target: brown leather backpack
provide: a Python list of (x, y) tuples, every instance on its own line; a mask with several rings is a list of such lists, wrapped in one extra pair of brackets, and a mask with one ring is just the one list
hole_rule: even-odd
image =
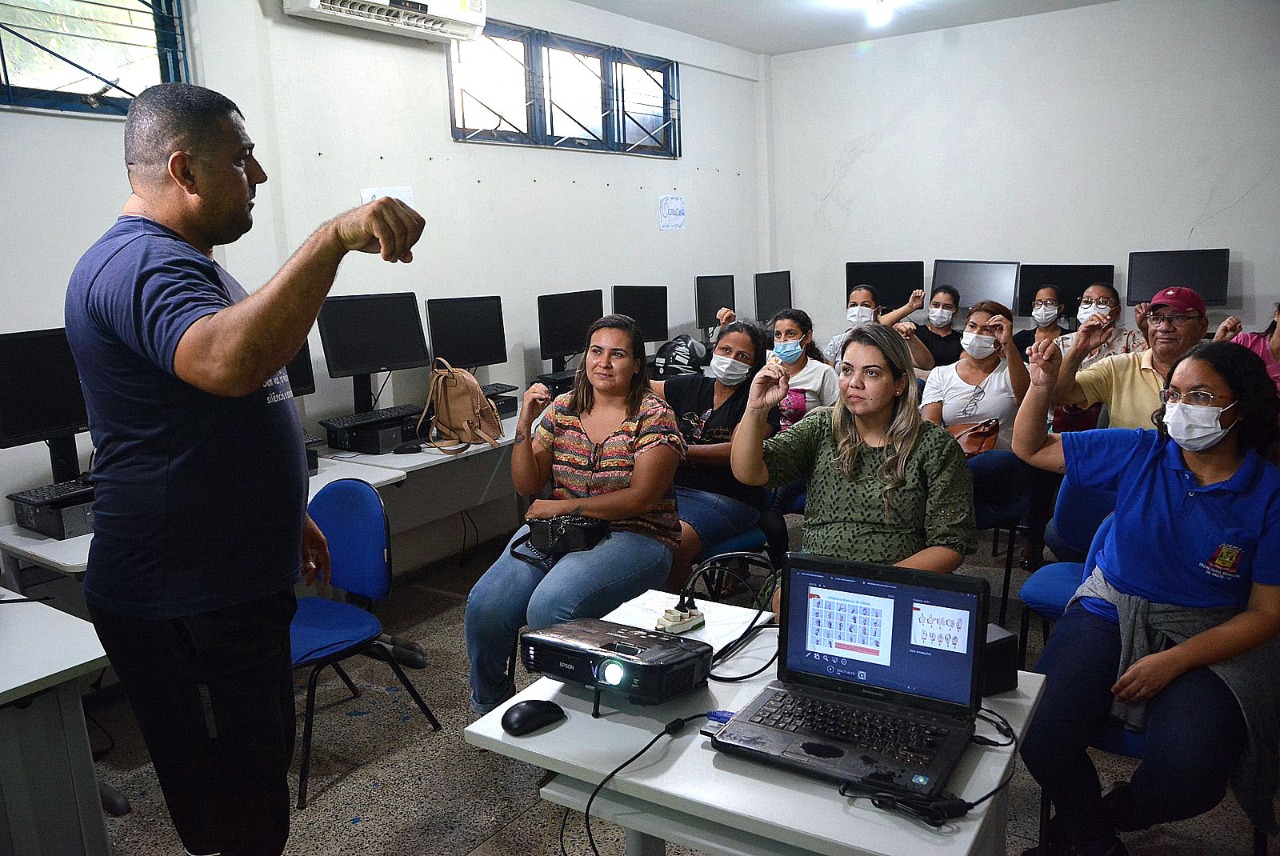
[(471, 373), (463, 369), (454, 369), (445, 359), (437, 357), (432, 370), (427, 402), (417, 427), (418, 436), (423, 436), (422, 423), (431, 412), (430, 433), (423, 441), (446, 454), (459, 454), (474, 444), (485, 442), (494, 448), (498, 447), (497, 439), (503, 436), (502, 422), (492, 402), (484, 396), (479, 384)]

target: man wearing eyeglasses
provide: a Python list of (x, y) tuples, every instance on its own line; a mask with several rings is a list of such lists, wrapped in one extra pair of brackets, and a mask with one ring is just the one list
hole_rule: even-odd
[(1105, 316), (1095, 315), (1082, 324), (1063, 360), (1063, 365), (1054, 393), (1054, 403), (1086, 407), (1100, 401), (1108, 406), (1111, 427), (1130, 428), (1152, 428), (1151, 414), (1160, 408), (1159, 394), (1171, 365), (1202, 338), (1208, 330), (1205, 303), (1193, 289), (1182, 287), (1171, 287), (1161, 291), (1152, 300), (1146, 316), (1148, 351), (1110, 356), (1082, 370), (1081, 365), (1085, 356), (1105, 342), (1108, 333)]

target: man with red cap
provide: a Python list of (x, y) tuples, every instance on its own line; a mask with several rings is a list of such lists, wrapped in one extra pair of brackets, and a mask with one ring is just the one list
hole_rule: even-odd
[(1086, 407), (1100, 401), (1106, 404), (1110, 415), (1109, 427), (1149, 429), (1153, 427), (1152, 414), (1161, 407), (1158, 395), (1172, 364), (1205, 336), (1209, 326), (1204, 301), (1193, 289), (1182, 287), (1171, 287), (1160, 291), (1151, 301), (1146, 319), (1149, 351), (1110, 356), (1085, 369), (1080, 369), (1083, 359), (1115, 332), (1105, 326), (1106, 315), (1095, 315), (1082, 324), (1069, 351), (1063, 356), (1063, 364), (1054, 393), (1054, 403)]

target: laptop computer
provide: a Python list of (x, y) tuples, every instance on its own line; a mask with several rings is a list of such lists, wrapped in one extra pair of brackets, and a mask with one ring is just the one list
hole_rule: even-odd
[(931, 797), (939, 793), (968, 745), (981, 701), (981, 664), (990, 594), (985, 579), (843, 561), (809, 554), (791, 554), (783, 574), (779, 642), (778, 676), (711, 738), (716, 749), (823, 778), (875, 790)]

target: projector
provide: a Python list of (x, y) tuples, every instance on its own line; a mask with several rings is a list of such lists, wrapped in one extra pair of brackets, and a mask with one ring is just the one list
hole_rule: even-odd
[(596, 619), (580, 619), (521, 634), (522, 660), (527, 671), (595, 689), (597, 707), (601, 690), (625, 695), (630, 703), (640, 705), (658, 704), (706, 683), (712, 665), (713, 647), (705, 642)]

